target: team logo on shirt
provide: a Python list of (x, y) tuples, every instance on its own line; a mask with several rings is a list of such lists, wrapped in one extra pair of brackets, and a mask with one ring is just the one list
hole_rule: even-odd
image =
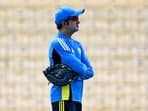
[(81, 50), (82, 49), (78, 48), (78, 52), (81, 56)]

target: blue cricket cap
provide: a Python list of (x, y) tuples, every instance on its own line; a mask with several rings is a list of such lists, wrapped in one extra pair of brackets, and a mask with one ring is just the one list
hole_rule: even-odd
[(55, 24), (59, 25), (63, 22), (62, 21), (66, 20), (70, 17), (74, 16), (78, 16), (84, 13), (85, 9), (75, 9), (71, 7), (67, 6), (62, 6), (64, 7), (59, 8), (55, 14)]

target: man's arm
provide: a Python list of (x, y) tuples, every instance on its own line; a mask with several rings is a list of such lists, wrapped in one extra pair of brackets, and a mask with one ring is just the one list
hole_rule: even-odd
[(85, 79), (87, 79), (93, 76), (93, 70), (91, 66), (82, 62), (74, 55), (75, 54), (68, 50), (64, 50), (67, 48), (64, 49), (57, 41), (53, 43), (53, 46), (55, 49), (59, 54), (61, 58), (62, 63), (67, 65), (72, 68), (75, 72), (79, 74), (80, 78)]

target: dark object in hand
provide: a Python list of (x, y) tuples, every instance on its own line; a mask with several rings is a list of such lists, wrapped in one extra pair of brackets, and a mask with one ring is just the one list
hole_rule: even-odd
[(47, 80), (55, 85), (59, 86), (63, 86), (69, 84), (75, 79), (79, 76), (76, 75), (78, 74), (74, 72), (71, 68), (66, 65), (62, 64), (55, 64), (57, 65), (52, 65), (46, 68), (43, 72), (44, 76), (48, 79)]

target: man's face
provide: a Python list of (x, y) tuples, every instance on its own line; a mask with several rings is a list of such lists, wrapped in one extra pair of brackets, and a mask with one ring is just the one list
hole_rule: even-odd
[(77, 16), (73, 16), (75, 17), (72, 17), (68, 20), (69, 24), (68, 23), (68, 28), (71, 33), (77, 32), (79, 29), (79, 24), (80, 22), (78, 17)]

